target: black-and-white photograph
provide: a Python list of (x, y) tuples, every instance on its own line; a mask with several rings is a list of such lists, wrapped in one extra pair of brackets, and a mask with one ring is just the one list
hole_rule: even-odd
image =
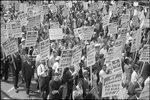
[(0, 40), (1, 46), (1, 64), (0, 71), (1, 91), (0, 100), (22, 100), (26, 99), (31, 100), (83, 100), (89, 99), (94, 100), (149, 100), (150, 98), (150, 0), (63, 0), (1, 0), (0, 6), (1, 28)]

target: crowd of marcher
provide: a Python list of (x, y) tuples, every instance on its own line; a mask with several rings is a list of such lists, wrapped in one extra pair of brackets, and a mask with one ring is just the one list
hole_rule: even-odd
[[(121, 61), (122, 71), (123, 73), (122, 86), (126, 91), (124, 99), (138, 99), (144, 86), (149, 83), (150, 79), (150, 62), (143, 62), (139, 60), (141, 55), (143, 51), (143, 46), (146, 44), (150, 44), (150, 27), (144, 27), (140, 25), (144, 19), (150, 19), (149, 12), (150, 11), (149, 6), (145, 5), (144, 1), (136, 2), (126, 0), (122, 1), (116, 0), (110, 1), (104, 0), (106, 1), (63, 1), (66, 2), (71, 2), (72, 6), (67, 16), (64, 16), (62, 10), (65, 5), (57, 5), (57, 12), (52, 12), (50, 8), (48, 12), (44, 17), (43, 21), (41, 23), (40, 27), (33, 27), (33, 30), (38, 31), (38, 35), (37, 42), (35, 47), (25, 47), (26, 35), (28, 30), (27, 26), (22, 26), (22, 37), (17, 38), (18, 43), (19, 51), (12, 55), (6, 56), (4, 49), (1, 49), (1, 80), (7, 81), (9, 76), (9, 68), (13, 72), (14, 80), (14, 88), (18, 94), (18, 81), (21, 74), (23, 85), (25, 82), (26, 93), (29, 98), (30, 96), (30, 88), (32, 79), (36, 80), (37, 84), (37, 89), (41, 94), (41, 99), (107, 99), (118, 99), (118, 96), (106, 97), (103, 98), (102, 95), (103, 79), (105, 75), (113, 73), (109, 64), (106, 63), (106, 60), (109, 54), (108, 53), (109, 49), (113, 47), (116, 40), (120, 38), (121, 33), (113, 34), (109, 34), (109, 29), (108, 25), (104, 25), (103, 18), (106, 14), (110, 16), (109, 23), (116, 23), (118, 27), (118, 31), (122, 26), (122, 16), (128, 13), (130, 16), (128, 23), (128, 30), (124, 33), (126, 33), (126, 40), (124, 41), (124, 45), (122, 49)], [(49, 29), (51, 29), (51, 22), (59, 22), (59, 28), (62, 28), (64, 35), (63, 39), (57, 40), (50, 40), (50, 56), (45, 60), (41, 60), (39, 45), (40, 42), (49, 38)], [(81, 62), (76, 66), (71, 66), (60, 70), (60, 64), (61, 54), (63, 50), (68, 49), (73, 49), (74, 47), (81, 45), (82, 49)], [(1, 5), (1, 22), (8, 23), (13, 20), (17, 20), (17, 16), (21, 13), (15, 10), (14, 4), (11, 4), (9, 8), (6, 9), (5, 5)], [(94, 27), (94, 32), (90, 40), (83, 40), (79, 37), (75, 36), (74, 29), (83, 27), (85, 26), (90, 26)], [(87, 65), (87, 46), (94, 43), (95, 49), (95, 63), (92, 67), (92, 71)], [(134, 31), (139, 30), (137, 29), (141, 29), (141, 35), (139, 48), (135, 52), (131, 52), (132, 43), (133, 41)], [(92, 11), (84, 8), (86, 3), (89, 8), (92, 3), (102, 3), (103, 7)], [(43, 1), (41, 5), (55, 4), (62, 1)], [(31, 5), (36, 5), (36, 1), (32, 1), (18, 1), (21, 3), (28, 3)], [(93, 87), (96, 87), (96, 92), (98, 96), (90, 92)], [(114, 5), (116, 5), (116, 11), (112, 11)]]

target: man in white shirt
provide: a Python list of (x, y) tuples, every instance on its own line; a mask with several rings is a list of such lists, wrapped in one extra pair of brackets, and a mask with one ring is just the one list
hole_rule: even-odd
[(100, 80), (101, 84), (103, 82), (103, 78), (106, 74), (106, 65), (104, 65), (102, 69), (101, 69), (99, 73)]
[(54, 73), (58, 72), (59, 66), (60, 66), (59, 63), (60, 57), (58, 55), (55, 60), (56, 61), (53, 66), (52, 69), (56, 72)]
[(39, 77), (39, 86), (41, 93), (41, 95), (43, 99), (46, 99), (48, 95), (49, 85), (49, 73), (48, 75), (49, 71), (48, 73), (49, 70), (47, 65), (46, 64), (46, 60), (44, 59), (45, 60), (41, 60), (41, 64), (38, 66), (37, 70), (37, 74)]

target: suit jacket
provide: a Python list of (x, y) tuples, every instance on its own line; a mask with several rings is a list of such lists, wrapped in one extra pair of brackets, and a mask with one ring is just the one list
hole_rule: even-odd
[(26, 60), (24, 63), (23, 61), (22, 72), (25, 79), (26, 81), (26, 79), (30, 79), (32, 77), (34, 70), (33, 71), (34, 68), (32, 62), (30, 66)]

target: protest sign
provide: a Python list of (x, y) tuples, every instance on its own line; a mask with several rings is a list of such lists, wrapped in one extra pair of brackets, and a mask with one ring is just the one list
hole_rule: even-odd
[(21, 26), (20, 21), (13, 21), (15, 22), (11, 23), (11, 26), (12, 30), (11, 28), (12, 35), (14, 38), (21, 37), (22, 37), (21, 33), (22, 31), (21, 30)]
[(122, 39), (118, 39), (115, 41), (114, 48), (114, 55), (113, 56), (114, 58), (117, 57), (121, 58), (122, 56), (122, 52), (124, 44)]
[(136, 38), (133, 38), (132, 40), (131, 51), (129, 52), (135, 52), (137, 50), (136, 47)]
[(95, 49), (94, 45), (91, 45), (87, 46), (87, 65), (88, 67), (94, 65), (95, 63)]
[(122, 72), (121, 59), (120, 58), (116, 58), (112, 60), (111, 59), (111, 63), (113, 70), (112, 72), (115, 73)]
[(60, 26), (59, 22), (50, 22), (50, 29), (55, 29), (60, 28)]
[(40, 54), (41, 60), (46, 59), (48, 56), (49, 58), (50, 50), (50, 43), (49, 39), (45, 40), (44, 40), (40, 42)]
[(65, 50), (63, 50), (62, 53), (60, 61), (60, 67), (65, 68), (66, 67), (70, 67), (71, 66), (72, 58), (73, 50), (69, 49)]
[(72, 60), (72, 65), (76, 65), (80, 63), (81, 60), (82, 48), (81, 46), (77, 46), (73, 51)]
[(80, 28), (78, 28), (74, 29), (74, 33), (75, 37), (79, 37), (79, 35), (84, 34), (84, 31), (82, 27)]
[(6, 55), (7, 56), (15, 53), (18, 52), (18, 45), (15, 39), (13, 38), (11, 38), (7, 40), (2, 44)]
[(31, 30), (33, 30), (31, 29), (35, 26), (39, 27), (41, 22), (40, 19), (41, 21), (41, 15), (38, 15), (36, 16), (31, 17), (27, 20), (29, 21), (28, 24), (28, 29)]
[(8, 38), (8, 33), (7, 29), (2, 29), (2, 26), (1, 28), (1, 36), (0, 34), (1, 38), (1, 43), (5, 42), (9, 37)]
[(139, 100), (149, 100), (150, 98), (150, 81), (149, 83), (145, 85), (139, 97)]
[(63, 39), (64, 35), (62, 31), (62, 28), (57, 28), (59, 29), (49, 29), (49, 34), (50, 40), (54, 40)]
[(148, 44), (145, 44), (143, 48), (143, 51), (141, 55), (140, 56), (140, 60), (138, 61), (149, 62), (150, 61), (149, 57), (150, 59), (150, 51), (149, 53), (150, 48)]
[(129, 52), (134, 52), (138, 50), (140, 46), (141, 42), (141, 28), (139, 29), (138, 30), (133, 32), (133, 38), (131, 47), (131, 51)]
[(107, 34), (117, 34), (117, 31), (118, 25), (113, 23), (109, 25), (108, 29), (109, 33)]
[(11, 37), (12, 37), (12, 27), (11, 23), (13, 22), (10, 22), (6, 23), (6, 28), (8, 32), (8, 36)]
[(91, 26), (85, 26), (87, 27), (83, 27), (83, 31), (84, 31), (82, 34), (82, 40), (90, 40), (92, 36), (94, 33), (94, 28)]
[(28, 31), (26, 37), (25, 46), (28, 47), (35, 46), (36, 45), (36, 41), (38, 36), (38, 32), (36, 31)]
[(104, 78), (103, 82), (102, 86), (103, 84), (102, 89), (102, 97), (106, 97), (117, 96), (118, 95), (120, 90), (122, 86), (121, 87), (122, 83), (122, 73), (112, 73), (114, 74), (105, 75)]
[(150, 19), (144, 19), (141, 23), (140, 27), (143, 28), (150, 28)]

